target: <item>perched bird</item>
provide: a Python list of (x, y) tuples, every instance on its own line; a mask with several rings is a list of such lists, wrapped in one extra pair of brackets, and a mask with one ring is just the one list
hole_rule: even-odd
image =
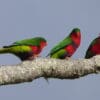
[(87, 58), (87, 59), (92, 57), (96, 55), (100, 55), (100, 36), (98, 37), (92, 41), (92, 42), (88, 48), (86, 52), (85, 58)]
[(64, 59), (65, 59), (72, 56), (79, 46), (81, 41), (81, 33), (79, 28), (74, 28), (71, 33), (70, 33), (68, 37), (67, 37), (59, 43), (53, 48), (52, 48), (50, 52), (47, 56), (50, 56), (51, 58)]
[(34, 38), (26, 39), (19, 41), (14, 42), (12, 45), (2, 47), (1, 49), (0, 47), (0, 52), (1, 54), (6, 53), (11, 53), (15, 55), (21, 59), (22, 61), (27, 60), (31, 60), (38, 56), (42, 50), (47, 44), (46, 40), (44, 38), (40, 37), (36, 37)]

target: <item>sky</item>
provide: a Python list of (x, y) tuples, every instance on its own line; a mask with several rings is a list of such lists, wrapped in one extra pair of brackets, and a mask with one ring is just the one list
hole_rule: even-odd
[[(41, 54), (42, 57), (45, 57), (53, 46), (64, 38), (70, 33), (72, 29), (77, 27), (80, 28), (82, 35), (81, 45), (72, 57), (74, 59), (79, 59), (84, 58), (85, 54), (86, 51), (88, 47), (92, 40), (98, 36), (100, 32), (100, 1), (98, 0), (0, 0), (0, 47), (4, 46), (5, 45), (9, 45), (14, 42), (18, 40), (35, 37), (37, 36), (41, 36), (47, 39), (48, 43), (48, 45), (43, 51)], [(100, 99), (100, 75), (91, 74), (91, 75), (86, 76), (81, 78), (72, 80), (66, 79), (67, 80), (53, 79), (49, 79), (49, 84), (42, 78), (37, 79), (32, 82), (12, 85), (1, 86), (0, 89), (0, 98), (2, 98), (2, 100), (33, 100), (33, 99), (40, 100), (67, 100), (65, 99), (72, 100), (96, 100)], [(3, 54), (5, 55), (0, 55), (0, 65), (9, 65), (21, 63), (21, 62), (16, 56), (9, 54)]]

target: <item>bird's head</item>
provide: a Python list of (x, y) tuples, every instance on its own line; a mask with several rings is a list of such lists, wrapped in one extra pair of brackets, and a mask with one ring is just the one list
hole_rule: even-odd
[(46, 45), (47, 47), (47, 41), (43, 38), (41, 38), (40, 41), (40, 48), (43, 49)]
[(75, 44), (78, 46), (80, 45), (81, 39), (81, 33), (79, 28), (74, 28), (71, 33), (70, 36)]
[(47, 43), (45, 41), (41, 41), (40, 46), (41, 49), (43, 49), (46, 45), (47, 47)]
[(80, 29), (78, 28), (74, 28), (71, 33), (71, 37), (72, 35), (76, 37), (80, 37), (81, 36)]

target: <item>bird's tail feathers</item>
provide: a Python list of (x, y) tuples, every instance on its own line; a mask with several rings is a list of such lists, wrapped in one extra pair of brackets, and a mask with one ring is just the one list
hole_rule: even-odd
[(3, 48), (8, 48), (10, 46), (3, 46)]
[(0, 54), (7, 53), (9, 53), (9, 48), (0, 48)]

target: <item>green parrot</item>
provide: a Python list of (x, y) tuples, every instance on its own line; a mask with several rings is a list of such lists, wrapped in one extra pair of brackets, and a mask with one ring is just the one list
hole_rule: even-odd
[(47, 56), (50, 56), (50, 58), (64, 59), (72, 56), (79, 46), (81, 41), (81, 33), (79, 28), (74, 28), (71, 33), (70, 33), (68, 37), (67, 37), (59, 43), (54, 47), (52, 48), (50, 52)]
[(1, 48), (0, 49), (0, 53), (2, 54), (6, 53), (10, 53), (15, 55), (21, 59), (22, 61), (27, 60), (31, 60), (38, 56), (41, 52), (43, 48), (47, 45), (47, 43), (46, 39), (45, 39), (42, 37), (36, 37), (34, 38), (26, 39), (19, 41), (14, 42), (13, 44), (8, 46), (4, 46)]

